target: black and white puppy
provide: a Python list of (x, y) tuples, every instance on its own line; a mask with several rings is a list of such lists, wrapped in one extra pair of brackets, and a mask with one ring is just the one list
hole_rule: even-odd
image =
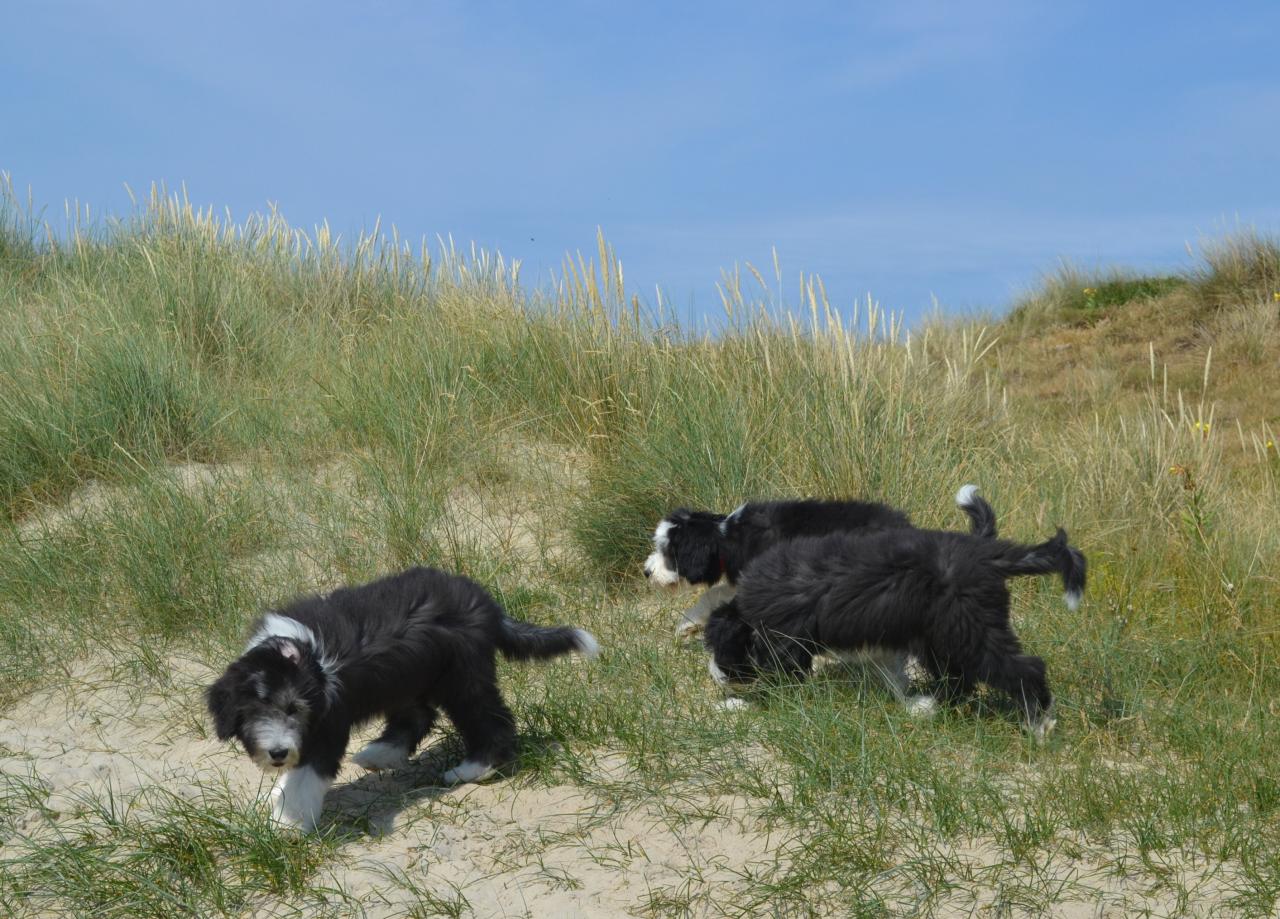
[(1043, 659), (1024, 654), (1010, 623), (1008, 578), (1060, 572), (1069, 608), (1077, 607), (1085, 585), (1086, 563), (1082, 552), (1068, 544), (1064, 530), (1040, 545), (1027, 545), (961, 533), (901, 528), (798, 539), (781, 544), (758, 557), (742, 575), (735, 598), (711, 614), (704, 639), (712, 655), (710, 673), (720, 685), (743, 685), (771, 672), (802, 680), (815, 654), (878, 648), (913, 654), (948, 696), (985, 684), (1008, 694), (1022, 709), (1028, 731), (1040, 741), (1055, 724)]
[[(748, 502), (728, 515), (679, 509), (659, 522), (653, 537), (653, 551), (644, 564), (645, 576), (655, 585), (675, 587), (681, 583), (708, 586), (695, 605), (684, 613), (676, 633), (685, 638), (703, 628), (712, 610), (732, 599), (740, 576), (758, 556), (780, 543), (799, 537), (815, 537), (844, 532), (866, 532), (913, 528), (906, 513), (881, 503), (851, 500), (808, 500)], [(869, 666), (910, 713), (927, 718), (936, 710), (933, 696), (913, 693), (908, 667), (909, 655), (901, 650), (875, 648), (845, 653), (832, 650), (831, 656)], [(969, 517), (971, 533), (984, 539), (997, 536), (995, 512), (972, 485), (964, 485), (955, 496), (956, 505)], [(744, 704), (742, 699), (730, 697), (724, 704), (730, 708)]]
[[(679, 508), (659, 522), (653, 536), (653, 551), (644, 563), (644, 574), (654, 585), (672, 587), (682, 584), (704, 585), (708, 588), (693, 607), (685, 612), (677, 628), (677, 635), (688, 636), (703, 628), (712, 610), (731, 599), (742, 571), (759, 555), (780, 542), (796, 538), (822, 536), (835, 533), (908, 528), (913, 526), (905, 513), (882, 503), (848, 500), (818, 500), (808, 499), (745, 503), (728, 515)], [(972, 485), (965, 485), (957, 493), (955, 501), (970, 519), (971, 533), (984, 537), (997, 536), (995, 512)]]
[(281, 776), (272, 793), (273, 815), (280, 823), (308, 830), (315, 826), (326, 791), (336, 776), (353, 727), (382, 715), (387, 722), (381, 735), (352, 758), (355, 763), (371, 770), (404, 765), (443, 709), (465, 741), (465, 761), (444, 774), (446, 784), (474, 781), (515, 757), (515, 720), (501, 697), (496, 678), (495, 651), (515, 660), (551, 658), (574, 651), (593, 658), (600, 648), (588, 631), (567, 627), (542, 627), (509, 618), (488, 592), (470, 579), (422, 566), (324, 596), (304, 596), (260, 618), (244, 653), (207, 689), (207, 703), (219, 740), (238, 739), (255, 764)]

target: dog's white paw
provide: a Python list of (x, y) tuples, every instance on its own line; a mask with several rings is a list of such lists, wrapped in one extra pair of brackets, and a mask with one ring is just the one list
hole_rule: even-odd
[(309, 833), (314, 830), (316, 824), (314, 817), (310, 818), (285, 812), (284, 808), (273, 806), (271, 815), (273, 823), (280, 829), (302, 833)]
[(689, 639), (694, 637), (700, 633), (704, 627), (704, 623), (686, 619), (682, 619), (677, 625), (675, 632), (677, 638), (682, 639)]
[(491, 764), (472, 760), (465, 760), (457, 766), (445, 772), (442, 777), (443, 784), (453, 785), (478, 781), (493, 774), (495, 770)]
[(374, 771), (400, 768), (407, 764), (408, 760), (407, 751), (402, 747), (375, 739), (352, 757), (353, 763), (367, 770)]
[(1028, 726), (1028, 731), (1036, 744), (1041, 745), (1045, 743), (1049, 735), (1056, 726), (1057, 720), (1054, 716), (1046, 714), (1037, 721)]
[(908, 699), (905, 704), (908, 715), (922, 720), (931, 718), (938, 712), (938, 702), (932, 695), (923, 694)]
[(717, 704), (716, 708), (721, 711), (737, 711), (749, 707), (748, 701), (744, 698), (733, 696), (725, 699)]

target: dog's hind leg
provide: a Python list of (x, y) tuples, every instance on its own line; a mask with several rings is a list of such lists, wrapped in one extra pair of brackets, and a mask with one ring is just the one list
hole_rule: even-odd
[(990, 657), (984, 662), (982, 680), (989, 685), (1006, 693), (1023, 711), (1025, 728), (1037, 743), (1043, 743), (1056, 724), (1056, 719), (1052, 714), (1052, 695), (1047, 684), (1045, 663), (1041, 658), (1014, 652), (1006, 656)]
[(352, 757), (352, 763), (373, 771), (403, 767), (418, 745), (431, 729), (437, 716), (436, 710), (430, 705), (424, 703), (407, 707), (388, 714), (385, 728), (379, 737), (370, 743)]
[(463, 762), (443, 774), (442, 781), (449, 785), (478, 781), (515, 759), (516, 737), (514, 717), (500, 695), (491, 661), (486, 669), (483, 665), (443, 703), (445, 711), (463, 738), (466, 752)]

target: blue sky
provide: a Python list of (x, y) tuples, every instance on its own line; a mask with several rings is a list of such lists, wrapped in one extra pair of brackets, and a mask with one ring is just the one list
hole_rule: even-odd
[(243, 215), (275, 203), (293, 223), (308, 227), (323, 219), (348, 234), (381, 218), (411, 238), (449, 234), (523, 260), (526, 281), (544, 280), (569, 249), (592, 252), (598, 225), (621, 254), (629, 285), (651, 302), (655, 284), (685, 312), (718, 311), (715, 282), (737, 262), (768, 266), (775, 245), (790, 284), (800, 271), (819, 273), (842, 308), (870, 293), (886, 307), (919, 317), (936, 297), (945, 310), (1000, 309), (1059, 260), (1156, 268), (1189, 264), (1187, 245), (1241, 225), (1280, 230), (1280, 76), (1276, 66), (1280, 3), (927, 2), (749, 3), (226, 2), (214, 4), (66, 3), (53, 1), (10, 4), (0, 38), (0, 166), (60, 220), (64, 199), (80, 199), (97, 213), (129, 211), (124, 185), (185, 184), (194, 200)]

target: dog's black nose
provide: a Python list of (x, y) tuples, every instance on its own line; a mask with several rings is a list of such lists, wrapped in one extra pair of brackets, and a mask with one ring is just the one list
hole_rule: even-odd
[(280, 764), (284, 762), (288, 754), (288, 750), (284, 748), (268, 750), (268, 755), (274, 764)]
[(650, 565), (646, 564), (643, 569), (645, 577), (647, 578), (652, 577), (653, 569)]

